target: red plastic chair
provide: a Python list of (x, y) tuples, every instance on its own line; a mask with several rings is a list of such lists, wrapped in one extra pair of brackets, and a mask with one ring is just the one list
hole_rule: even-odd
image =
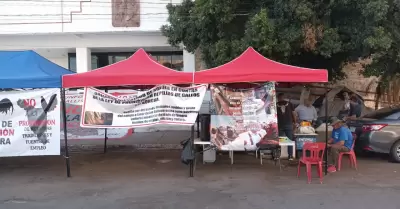
[(320, 182), (322, 185), (323, 176), (322, 169), (323, 159), (325, 151), (326, 145), (325, 143), (305, 143), (303, 147), (303, 155), (299, 160), (297, 177), (301, 176), (300, 175), (300, 170), (301, 164), (305, 164), (306, 166), (306, 170), (308, 179), (308, 183), (311, 183), (311, 178), (312, 174), (311, 173), (311, 166), (313, 165), (317, 165), (318, 167), (318, 174), (320, 178)]
[(354, 151), (354, 147), (357, 136), (354, 133), (353, 135), (353, 143), (350, 151), (348, 152), (341, 152), (339, 153), (338, 162), (338, 170), (339, 172), (341, 168), (341, 164), (343, 155), (348, 155), (351, 167), (354, 167), (357, 171), (357, 163), (356, 156)]

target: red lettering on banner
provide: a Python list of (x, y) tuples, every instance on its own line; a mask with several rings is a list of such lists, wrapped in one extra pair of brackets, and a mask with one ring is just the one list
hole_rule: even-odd
[(24, 106), (30, 106), (35, 107), (36, 106), (36, 102), (35, 99), (24, 99)]
[(79, 122), (69, 122), (68, 124), (67, 122), (67, 127), (70, 128), (79, 128), (80, 126)]
[(3, 136), (14, 136), (14, 129), (0, 129), (0, 137)]
[(138, 93), (130, 92), (132, 93), (118, 92), (114, 92), (110, 94), (119, 98), (129, 98), (130, 96), (134, 96)]
[[(69, 122), (71, 121), (67, 122), (67, 128), (79, 128), (80, 127), (80, 123), (78, 122)], [(63, 124), (65, 123), (60, 123), (60, 126), (63, 127)]]
[(44, 120), (40, 121), (20, 121), (18, 122), (19, 126), (39, 126), (44, 124), (42, 123), (46, 123), (48, 127), (49, 126), (55, 125), (55, 120)]
[(69, 105), (67, 109), (66, 107), (66, 113), (69, 114), (80, 114), (81, 112), (81, 106), (74, 105), (70, 105), (70, 107)]

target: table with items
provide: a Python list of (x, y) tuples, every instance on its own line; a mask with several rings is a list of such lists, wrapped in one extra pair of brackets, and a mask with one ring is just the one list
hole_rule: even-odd
[[(215, 162), (216, 158), (216, 147), (213, 147), (212, 143), (209, 141), (203, 141), (199, 138), (195, 138), (197, 139), (194, 139), (194, 145), (202, 148), (203, 158), (202, 160), (203, 164), (207, 163), (211, 163)], [(279, 137), (279, 141), (277, 141), (277, 145), (279, 146), (279, 151), (280, 149), (281, 151), (282, 147), (286, 147), (290, 146), (294, 147), (296, 146), (295, 141), (291, 141), (286, 137)], [(262, 159), (266, 153), (268, 153), (269, 152), (265, 150), (267, 149), (263, 149), (263, 145), (259, 145), (259, 146), (256, 151), (256, 158), (260, 157), (260, 162), (262, 165)], [(233, 156), (234, 150), (229, 150), (229, 157), (231, 160), (231, 164), (233, 164)], [(296, 157), (295, 152), (293, 157)], [(281, 157), (281, 155), (279, 152), (279, 157)]]

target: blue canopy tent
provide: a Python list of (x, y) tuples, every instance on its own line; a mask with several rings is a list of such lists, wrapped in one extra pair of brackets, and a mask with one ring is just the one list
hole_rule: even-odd
[(35, 52), (30, 50), (31, 51), (0, 51), (0, 88), (62, 88), (62, 75), (68, 74), (72, 74), (72, 72), (46, 59)]
[(65, 155), (67, 171), (67, 176), (70, 177), (70, 166), (68, 149), (67, 138), (65, 98), (65, 91), (62, 87), (62, 76), (66, 74), (71, 74), (74, 73), (48, 60), (31, 50), (27, 51), (0, 51), (0, 89), (34, 88), (61, 88), (61, 96), (63, 111), (63, 119), (65, 146)]

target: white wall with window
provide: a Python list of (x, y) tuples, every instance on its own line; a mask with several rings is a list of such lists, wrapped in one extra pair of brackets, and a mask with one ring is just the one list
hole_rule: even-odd
[(162, 25), (167, 24), (168, 13), (165, 6), (170, 3), (179, 4), (182, 0), (135, 0), (139, 5), (140, 24), (136, 27), (114, 27), (113, 20), (114, 15), (113, 8), (118, 1), (108, 0), (25, 0), (9, 0), (0, 2), (0, 50), (34, 50), (43, 56), (59, 65), (76, 72), (84, 72), (111, 64), (127, 58), (139, 48), (143, 48), (160, 63), (173, 69), (185, 71), (194, 71), (195, 67), (194, 55), (187, 52), (180, 48), (174, 48), (169, 45), (159, 30)]

